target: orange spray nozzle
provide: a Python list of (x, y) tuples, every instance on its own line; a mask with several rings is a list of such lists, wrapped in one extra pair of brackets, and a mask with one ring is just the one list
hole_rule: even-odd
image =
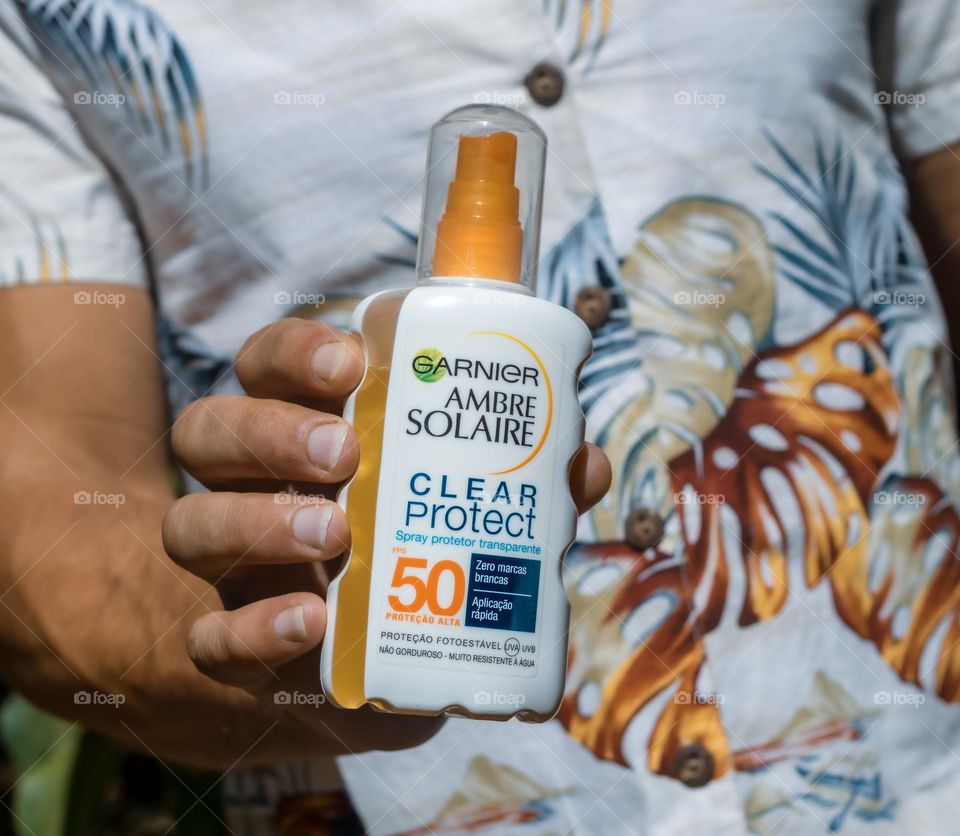
[(436, 245), (432, 272), (434, 276), (457, 276), (515, 281), (520, 280), (523, 233), (519, 219), (519, 190), (514, 186), (518, 137), (513, 133), (503, 131), (480, 136), (460, 136), (455, 176), (449, 185), (446, 208), (436, 228)]

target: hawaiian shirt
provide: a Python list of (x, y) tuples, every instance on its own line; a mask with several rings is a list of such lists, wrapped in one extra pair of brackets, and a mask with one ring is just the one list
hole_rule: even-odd
[[(173, 410), (210, 391), (239, 391), (230, 363), (250, 332), (285, 315), (343, 324), (357, 300), (376, 290), (412, 284), (427, 130), (445, 111), (476, 101), (517, 107), (544, 127), (549, 145), (538, 294), (579, 311), (593, 328), (594, 352), (581, 376), (588, 437), (613, 460), (613, 489), (581, 522), (564, 570), (572, 611), (567, 685), (557, 719), (542, 725), (454, 720), (418, 749), (344, 757), (338, 767), (366, 829), (375, 834), (711, 833), (949, 833), (960, 810), (960, 560), (960, 474), (948, 342), (940, 305), (909, 220), (900, 164), (960, 141), (960, 6), (951, 0), (458, 0), (357, 0), (342, 4), (216, 0), (5, 0), (0, 15), (0, 283), (76, 282), (78, 304), (101, 303), (84, 281), (151, 288)], [(271, 832), (278, 803), (319, 789), (312, 765), (302, 763), (232, 775), (227, 791), (235, 833)]]

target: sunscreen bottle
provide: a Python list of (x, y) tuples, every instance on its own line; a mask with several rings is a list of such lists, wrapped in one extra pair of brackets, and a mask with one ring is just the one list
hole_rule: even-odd
[(577, 513), (569, 489), (569, 465), (584, 440), (584, 420), (577, 396), (578, 374), (591, 349), (591, 334), (575, 313), (534, 296), (546, 138), (534, 122), (512, 109), (470, 105), (451, 112), (433, 127), (430, 138), (415, 288), (372, 295), (356, 308), (350, 327), (363, 343), (368, 368), (360, 386), (346, 405), (345, 418), (356, 426), (360, 445), (359, 469), (339, 497), (351, 527), (352, 544), (342, 570), (329, 586), (327, 634), (322, 649), (322, 682), (327, 697), (344, 709), (369, 704), (388, 712), (544, 721), (556, 713), (564, 688), (569, 607), (561, 579), (561, 562), (574, 537)]

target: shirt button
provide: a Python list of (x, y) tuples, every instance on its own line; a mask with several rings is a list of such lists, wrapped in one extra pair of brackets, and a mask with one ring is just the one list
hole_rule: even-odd
[(633, 509), (626, 518), (625, 527), (625, 538), (628, 544), (637, 551), (645, 551), (657, 545), (663, 536), (664, 530), (663, 521), (659, 514), (651, 509), (642, 507)]
[(606, 289), (599, 287), (585, 287), (577, 293), (574, 303), (574, 311), (586, 324), (592, 330), (598, 328), (607, 321), (612, 305), (610, 293)]
[(524, 83), (535, 102), (543, 107), (550, 107), (556, 104), (562, 96), (565, 82), (563, 73), (555, 65), (545, 62), (540, 62), (533, 67), (524, 78)]
[(674, 775), (683, 783), (692, 788), (702, 787), (710, 781), (714, 774), (714, 758), (706, 748), (699, 744), (690, 744), (682, 746), (678, 749), (674, 758)]

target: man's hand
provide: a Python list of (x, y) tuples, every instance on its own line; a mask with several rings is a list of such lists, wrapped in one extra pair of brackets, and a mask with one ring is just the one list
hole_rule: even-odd
[[(329, 496), (356, 469), (360, 447), (355, 431), (338, 416), (344, 399), (360, 382), (363, 372), (363, 352), (352, 338), (319, 324), (290, 318), (271, 325), (251, 337), (239, 353), (237, 373), (249, 397), (215, 397), (198, 400), (180, 415), (173, 428), (173, 447), (184, 468), (214, 491), (179, 498), (165, 518), (163, 530), (165, 549), (181, 566), (215, 584), (236, 609), (205, 614), (195, 623), (189, 637), (190, 656), (202, 672), (221, 683), (241, 686), (267, 702), (284, 693), (306, 694), (307, 705), (290, 707), (300, 720), (330, 737), (331, 749), (339, 743), (349, 748), (407, 745), (433, 729), (435, 721), (363, 711), (343, 711), (310, 703), (311, 695), (320, 694), (318, 656), (326, 625), (323, 563), (342, 554), (351, 541), (346, 516), (333, 501), (291, 505), (279, 500), (286, 485)], [(610, 465), (599, 449), (586, 444), (574, 461), (571, 487), (579, 510), (585, 510), (602, 496), (610, 482)]]
[[(303, 492), (331, 492), (356, 464), (357, 438), (334, 413), (361, 373), (355, 344), (317, 324), (281, 322), (251, 340), (239, 359), (240, 375), (252, 398), (211, 398), (186, 410), (174, 431), (176, 446), (190, 469), (218, 491), (174, 502), (167, 450), (169, 424), (153, 333), (153, 308), (146, 292), (112, 285), (79, 286), (50, 284), (0, 289), (0, 507), (0, 676), (38, 705), (161, 757), (213, 768), (320, 756), (350, 749), (412, 745), (432, 733), (435, 722), (360, 711), (298, 708), (273, 701), (272, 694), (287, 689), (318, 695), (316, 652), (324, 630), (323, 564), (350, 540), (344, 519), (332, 501), (314, 507), (274, 503), (274, 492), (292, 482)], [(602, 493), (609, 475), (604, 457), (589, 449), (576, 460), (573, 489), (582, 508)], [(165, 524), (168, 545), (189, 572), (165, 555), (160, 531)], [(85, 303), (96, 291), (108, 304)]]
[(175, 565), (164, 553), (160, 535), (162, 518), (174, 501), (168, 454), (169, 423), (153, 335), (153, 308), (147, 292), (114, 285), (49, 284), (0, 289), (0, 438), (5, 443), (0, 469), (0, 674), (8, 684), (42, 707), (163, 758), (224, 769), (240, 761), (263, 762), (324, 752), (328, 737), (309, 730), (283, 710), (198, 674), (185, 651), (189, 629), (201, 614), (222, 609), (223, 603), (214, 587)]

